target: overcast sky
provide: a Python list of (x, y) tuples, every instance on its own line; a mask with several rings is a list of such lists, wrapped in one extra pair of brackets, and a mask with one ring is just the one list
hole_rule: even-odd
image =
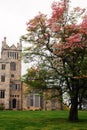
[(34, 16), (38, 14), (39, 10), (40, 11), (46, 14), (47, 13), (49, 13), (51, 9), (50, 7), (53, 1), (54, 0), (0, 0), (0, 41), (2, 41), (3, 37), (6, 36), (9, 43), (10, 44), (18, 42), (20, 36), (24, 34), (26, 30), (26, 22), (30, 19), (34, 17)]
[[(0, 0), (0, 49), (1, 47), (1, 43), (2, 41), (4, 36), (8, 37), (7, 38), (7, 43), (10, 45), (15, 44), (20, 41), (19, 40), (20, 36), (26, 33), (26, 22), (30, 19), (34, 17), (34, 16), (38, 14), (39, 11), (46, 14), (50, 14), (51, 10), (51, 6), (54, 0)], [(86, 9), (87, 5), (87, 0), (71, 0), (72, 4), (72, 5), (77, 6), (85, 7)]]
[[(0, 43), (5, 35), (6, 36), (9, 43), (10, 44), (14, 43), (14, 44), (18, 42), (19, 41), (19, 37), (26, 32), (26, 22), (30, 19), (34, 17), (34, 16), (38, 14), (39, 11), (46, 14), (50, 14), (51, 10), (51, 4), (52, 4), (54, 0), (0, 0)], [(71, 0), (73, 3), (73, 5), (82, 6), (86, 7), (87, 5), (87, 0)]]

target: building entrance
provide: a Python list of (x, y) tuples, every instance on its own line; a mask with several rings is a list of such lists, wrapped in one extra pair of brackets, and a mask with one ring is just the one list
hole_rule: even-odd
[(12, 108), (16, 108), (16, 99), (13, 99), (12, 105), (13, 104), (12, 106), (14, 107)]

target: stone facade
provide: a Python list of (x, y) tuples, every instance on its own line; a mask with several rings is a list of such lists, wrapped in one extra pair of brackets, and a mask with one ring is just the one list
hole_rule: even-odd
[(19, 43), (18, 42), (17, 47), (15, 45), (9, 46), (7, 45), (6, 41), (6, 37), (4, 37), (4, 40), (2, 42), (1, 54), (0, 63), (0, 106), (4, 106), (5, 109), (22, 109), (22, 87), (20, 79), (21, 77), (21, 59), (20, 61), (21, 57), (22, 47), (21, 43)]
[(58, 90), (50, 88), (43, 90), (37, 90), (39, 89), (31, 90), (28, 85), (28, 88), (27, 85), (23, 83), (23, 109), (26, 110), (61, 110), (62, 108), (62, 103), (60, 102), (58, 97), (54, 95), (58, 95)]
[(58, 94), (58, 91), (54, 89), (47, 89), (43, 91), (41, 90), (36, 90), (36, 89), (31, 91), (31, 89), (25, 84), (21, 82), (21, 58), (22, 46), (20, 42), (19, 44), (18, 42), (17, 47), (13, 44), (12, 46), (8, 46), (6, 42), (6, 37), (4, 37), (4, 40), (2, 42), (1, 54), (0, 63), (0, 108), (3, 107), (5, 108), (3, 109), (19, 110), (23, 109), (24, 110), (57, 110), (61, 109), (61, 103), (60, 103), (58, 98), (53, 96)]

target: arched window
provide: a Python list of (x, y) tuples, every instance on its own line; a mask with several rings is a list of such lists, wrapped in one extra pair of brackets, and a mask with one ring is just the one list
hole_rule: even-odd
[(15, 71), (16, 69), (16, 63), (15, 62), (11, 62), (10, 65), (10, 70), (11, 70)]

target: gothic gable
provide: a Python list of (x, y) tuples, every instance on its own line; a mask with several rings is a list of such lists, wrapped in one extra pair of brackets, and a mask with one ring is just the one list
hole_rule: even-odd
[(14, 44), (9, 48), (13, 50), (17, 48), (16, 47)]

